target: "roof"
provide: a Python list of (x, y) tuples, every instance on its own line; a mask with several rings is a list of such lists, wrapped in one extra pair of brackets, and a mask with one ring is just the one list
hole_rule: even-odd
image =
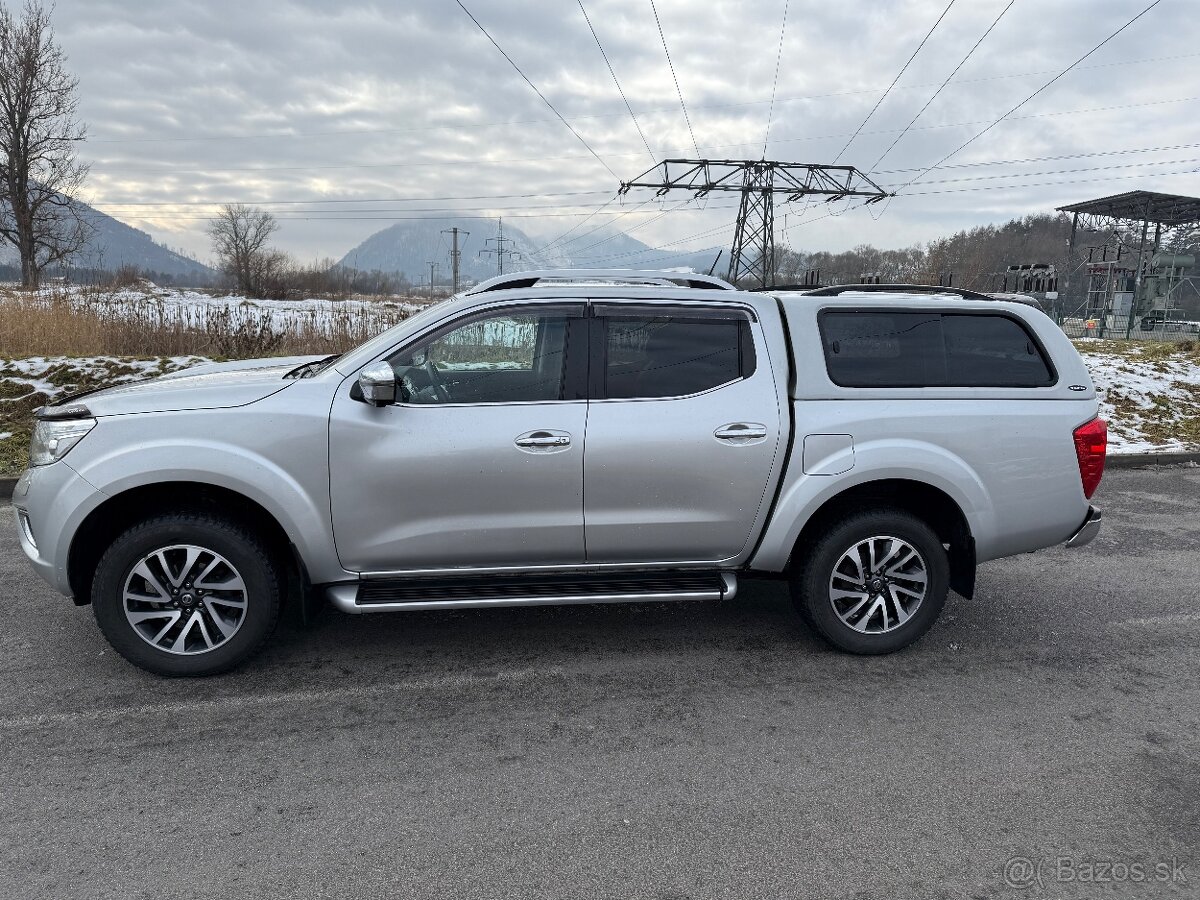
[(1200, 221), (1200, 198), (1145, 191), (1131, 191), (1125, 193), (1060, 207), (1059, 211), (1147, 221), (1162, 225), (1171, 226)]

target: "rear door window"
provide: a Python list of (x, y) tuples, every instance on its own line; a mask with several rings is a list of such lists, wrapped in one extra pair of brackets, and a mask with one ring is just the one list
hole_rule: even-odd
[(593, 366), (602, 376), (593, 395), (610, 399), (662, 398), (692, 395), (747, 377), (755, 369), (753, 345), (746, 318), (736, 316), (641, 313), (623, 315), (617, 307), (609, 307), (595, 318)]

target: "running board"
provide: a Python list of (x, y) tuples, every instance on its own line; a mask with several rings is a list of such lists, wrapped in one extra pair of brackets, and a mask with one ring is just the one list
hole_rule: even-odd
[(469, 608), (732, 599), (737, 593), (737, 579), (733, 572), (676, 572), (508, 576), (469, 576), (400, 578), (334, 585), (327, 588), (327, 595), (334, 606), (345, 613), (412, 611)]

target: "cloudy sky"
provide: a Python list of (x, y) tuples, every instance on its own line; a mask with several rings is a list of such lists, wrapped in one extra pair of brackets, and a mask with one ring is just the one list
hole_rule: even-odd
[[(650, 191), (612, 200), (620, 179), (631, 179), (667, 155), (760, 159), (771, 114), (767, 159), (856, 164), (884, 186), (900, 187), (986, 127), (1147, 6), (1151, 0), (1013, 0), (956, 0), (891, 92), (880, 98), (943, 11), (948, 0), (791, 0), (780, 48), (784, 0), (656, 0), (694, 136), (688, 130), (649, 0), (582, 0), (650, 148), (642, 142), (576, 0), (464, 0), (467, 7), (597, 155), (560, 121), (453, 0), (413, 0), (372, 4), (343, 0), (58, 0), (54, 22), (79, 84), (92, 172), (84, 200), (166, 242), (207, 259), (204, 220), (221, 201), (262, 204), (282, 221), (277, 243), (302, 258), (338, 257), (369, 234), (399, 219), (435, 215), (500, 216), (547, 241), (580, 224), (576, 237), (607, 221), (658, 249), (644, 258), (612, 261), (669, 265), (671, 252), (728, 244), (737, 195), (684, 204), (686, 194), (647, 202)], [(788, 204), (776, 213), (782, 241), (799, 248), (838, 250), (864, 242), (899, 247), (965, 227), (1136, 188), (1199, 194), (1200, 17), (1194, 0), (1164, 1), (1007, 120), (907, 188), (884, 208), (850, 209), (847, 204)], [(893, 143), (1002, 11), (992, 32), (893, 147)], [(481, 219), (479, 237), (495, 226)]]

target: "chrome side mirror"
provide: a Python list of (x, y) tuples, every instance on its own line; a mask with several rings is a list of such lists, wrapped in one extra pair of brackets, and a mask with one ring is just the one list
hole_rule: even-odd
[(357, 382), (364, 400), (372, 405), (377, 407), (391, 404), (395, 402), (396, 394), (396, 377), (391, 365), (386, 362), (380, 362), (371, 365), (361, 370)]

